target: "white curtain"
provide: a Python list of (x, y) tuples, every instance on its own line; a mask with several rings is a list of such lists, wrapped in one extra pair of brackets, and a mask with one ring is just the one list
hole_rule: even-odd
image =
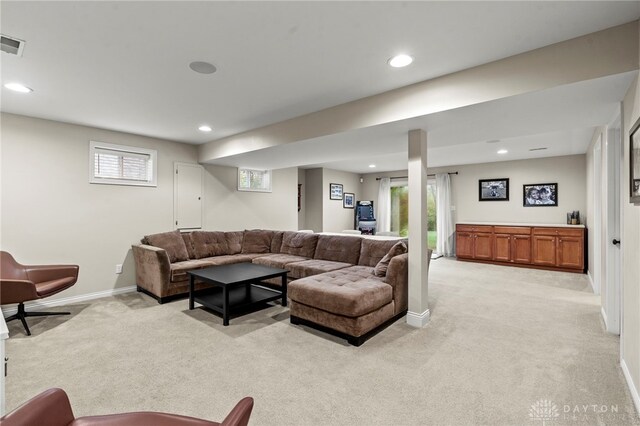
[(377, 227), (376, 232), (390, 232), (391, 208), (391, 182), (390, 178), (381, 178), (380, 180), (378, 196), (377, 215)]
[(449, 173), (436, 174), (436, 191), (437, 221), (436, 225), (437, 229), (437, 238), (436, 253), (446, 256), (454, 256), (454, 229), (451, 211), (451, 183)]

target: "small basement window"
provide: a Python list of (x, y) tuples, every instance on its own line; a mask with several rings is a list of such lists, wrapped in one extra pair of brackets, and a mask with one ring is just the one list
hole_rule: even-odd
[(140, 186), (157, 186), (157, 151), (149, 149), (91, 141), (90, 146), (90, 183), (101, 184), (129, 185)]
[(238, 191), (272, 192), (271, 179), (271, 170), (262, 170), (238, 168)]

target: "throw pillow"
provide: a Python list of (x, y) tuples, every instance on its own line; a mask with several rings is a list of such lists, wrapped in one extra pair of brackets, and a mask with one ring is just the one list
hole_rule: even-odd
[(189, 260), (189, 255), (185, 243), (179, 231), (173, 231), (144, 236), (149, 245), (161, 248), (166, 251), (171, 263)]
[(391, 260), (394, 257), (401, 254), (407, 253), (407, 246), (404, 241), (400, 241), (393, 245), (389, 251), (377, 264), (374, 269), (373, 274), (380, 277), (385, 277)]

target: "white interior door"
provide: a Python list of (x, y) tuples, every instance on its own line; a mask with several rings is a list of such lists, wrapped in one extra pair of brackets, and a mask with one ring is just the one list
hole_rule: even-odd
[(174, 163), (174, 223), (175, 229), (198, 229), (202, 228), (203, 204), (203, 167), (197, 164), (183, 163)]
[(594, 147), (593, 162), (593, 167), (594, 183), (593, 187), (594, 217), (593, 223), (594, 229), (590, 231), (594, 241), (593, 248), (594, 248), (593, 263), (590, 268), (592, 275), (593, 290), (595, 294), (600, 294), (602, 273), (602, 195), (602, 136), (600, 136), (596, 142)]
[(621, 145), (622, 147), (620, 115), (619, 114), (607, 130), (606, 156), (607, 160), (606, 211), (606, 234), (604, 243), (606, 260), (606, 295), (603, 294), (603, 307), (607, 331), (616, 334), (620, 334), (621, 300), (621, 224), (620, 194), (621, 190), (621, 167), (623, 159)]

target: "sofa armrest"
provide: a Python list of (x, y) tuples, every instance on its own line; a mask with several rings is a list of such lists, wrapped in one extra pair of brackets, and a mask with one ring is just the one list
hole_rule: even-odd
[(393, 287), (393, 296), (395, 307), (394, 314), (398, 314), (407, 310), (408, 308), (408, 253), (392, 257), (384, 281)]
[(132, 250), (135, 262), (136, 276), (136, 285), (144, 289), (158, 297), (166, 297), (168, 291), (170, 280), (170, 260), (165, 250), (154, 246), (141, 244), (137, 245), (132, 245)]

